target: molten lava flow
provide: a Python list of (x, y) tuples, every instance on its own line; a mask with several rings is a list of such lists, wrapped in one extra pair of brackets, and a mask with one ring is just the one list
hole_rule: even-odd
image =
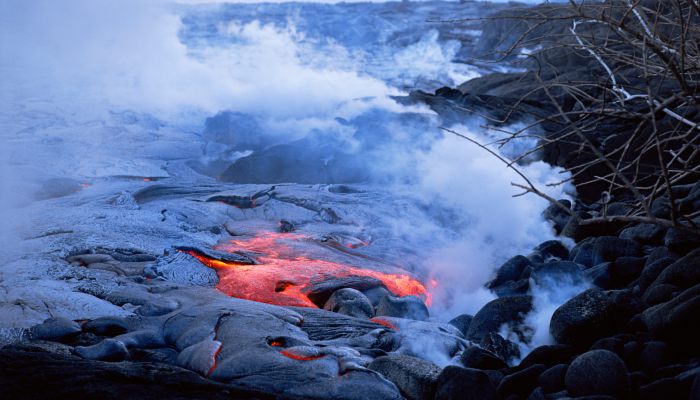
[(290, 244), (297, 244), (303, 240), (309, 240), (306, 236), (295, 233), (264, 232), (248, 239), (232, 240), (228, 243), (217, 246), (216, 249), (230, 252), (244, 251), (254, 256), (257, 263), (253, 265), (219, 260), (191, 251), (186, 252), (208, 266), (215, 269), (219, 278), (218, 289), (230, 296), (279, 305), (317, 307), (307, 296), (306, 292), (312, 285), (333, 278), (342, 278), (354, 276), (375, 278), (381, 281), (393, 293), (400, 296), (413, 295), (424, 299), (430, 305), (430, 294), (422, 283), (405, 273), (386, 273), (341, 263), (310, 258), (295, 250)]
[(319, 359), (324, 357), (326, 355), (303, 355), (295, 353), (289, 350), (282, 350), (280, 353), (285, 356), (292, 359), (296, 360), (305, 361), (309, 361)]
[(375, 317), (370, 319), (370, 321), (374, 322), (381, 325), (385, 326), (393, 330), (400, 330), (395, 325), (384, 319), (380, 317)]
[(215, 371), (218, 365), (218, 361), (217, 359), (223, 347), (223, 343), (220, 343), (215, 351), (212, 356), (212, 364), (206, 375), (208, 378)]

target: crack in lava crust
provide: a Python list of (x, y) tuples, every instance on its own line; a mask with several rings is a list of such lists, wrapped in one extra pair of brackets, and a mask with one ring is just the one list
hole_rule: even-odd
[[(216, 246), (216, 250), (231, 252), (242, 251), (253, 254), (257, 264), (249, 264), (218, 260), (193, 251), (185, 251), (205, 265), (214, 269), (219, 277), (218, 289), (229, 296), (278, 305), (312, 307), (318, 307), (305, 295), (312, 285), (334, 278), (342, 278), (354, 276), (375, 278), (381, 281), (394, 294), (400, 296), (414, 295), (425, 300), (426, 304), (431, 305), (431, 295), (423, 284), (406, 273), (387, 273), (342, 263), (311, 258), (298, 251), (299, 244), (304, 241), (308, 242), (312, 241), (309, 237), (296, 233), (262, 232), (253, 237), (245, 239), (234, 239), (227, 243)], [(294, 248), (289, 244), (296, 244)]]

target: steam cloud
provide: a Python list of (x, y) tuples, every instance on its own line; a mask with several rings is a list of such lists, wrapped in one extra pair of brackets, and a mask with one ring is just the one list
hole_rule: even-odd
[[(2, 198), (3, 221), (12, 205), (25, 203), (33, 183), (48, 177), (44, 164), (51, 163), (53, 173), (78, 178), (107, 169), (106, 162), (143, 156), (121, 147), (112, 135), (88, 127), (92, 122), (108, 120), (111, 110), (128, 110), (153, 116), (173, 129), (199, 130), (204, 117), (221, 110), (233, 110), (257, 116), (264, 130), (283, 141), (321, 131), (338, 136), (352, 145), (353, 128), (338, 122), (379, 110), (381, 115), (420, 113), (432, 121), (432, 132), (424, 132), (425, 125), (402, 124), (389, 117), (387, 131), (397, 146), (381, 148), (389, 162), (377, 171), (397, 184), (411, 183), (414, 194), (437, 209), (451, 210), (449, 228), (444, 230), (437, 214), (430, 220), (406, 222), (426, 247), (425, 265), (439, 282), (433, 314), (444, 321), (461, 313), (473, 313), (494, 296), (482, 287), (499, 264), (514, 254), (527, 253), (535, 245), (554, 236), (541, 214), (545, 201), (531, 196), (514, 198), (510, 183), (521, 179), (498, 160), (464, 140), (438, 132), (438, 118), (425, 108), (400, 106), (389, 97), (403, 93), (388, 81), (409, 82), (447, 72), (443, 80), (453, 84), (476, 75), (450, 62), (456, 51), (455, 43), (442, 42), (431, 32), (401, 52), (385, 55), (381, 68), (366, 72), (351, 51), (336, 42), (318, 46), (307, 41), (291, 20), (286, 26), (265, 25), (259, 22), (231, 23), (218, 27), (226, 44), (186, 46), (180, 36), (183, 26), (178, 14), (183, 8), (165, 2), (72, 0), (60, 1), (4, 2), (1, 23), (3, 87), (2, 110), (3, 133), (3, 187), (19, 187), (12, 198)], [(521, 167), (542, 188), (553, 179), (561, 179), (560, 172), (538, 161)], [(476, 119), (453, 128), (484, 142), (491, 138)], [(17, 134), (28, 127), (41, 134), (38, 139), (54, 138), (47, 144)], [(426, 147), (411, 148), (411, 138), (417, 135), (431, 138)], [(88, 158), (80, 149), (80, 143), (94, 143), (95, 153)], [(559, 187), (548, 190), (553, 197), (566, 196)], [(533, 316), (532, 325), (541, 326), (547, 321)], [(393, 221), (397, 230), (406, 230), (401, 221)], [(391, 76), (382, 76), (382, 71), (390, 71)]]

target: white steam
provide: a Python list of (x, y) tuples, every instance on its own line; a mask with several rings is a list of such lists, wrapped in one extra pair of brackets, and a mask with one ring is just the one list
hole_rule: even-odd
[[(436, 144), (418, 165), (421, 170), (421, 192), (434, 197), (434, 201), (458, 211), (464, 227), (456, 235), (450, 245), (437, 251), (430, 257), (434, 277), (445, 286), (443, 290), (437, 289), (436, 304), (443, 304), (441, 314), (453, 317), (462, 313), (474, 313), (495, 296), (482, 286), (492, 278), (493, 271), (506, 260), (516, 254), (528, 254), (538, 243), (555, 238), (552, 228), (542, 217), (541, 212), (547, 205), (547, 201), (533, 195), (512, 197), (521, 191), (511, 186), (511, 182), (523, 183), (522, 178), (491, 154), (464, 139), (454, 136), (447, 136)], [(535, 162), (518, 167), (539, 188), (555, 198), (566, 197), (561, 187), (549, 187), (545, 185), (561, 179), (560, 171), (542, 162)], [(488, 142), (490, 138), (475, 121), (473, 125), (452, 127), (455, 131), (465, 134), (482, 143)]]
[[(21, 176), (31, 181), (50, 170), (76, 173), (81, 177), (101, 174), (128, 158), (134, 166), (142, 155), (139, 146), (126, 147), (125, 134), (148, 143), (166, 139), (172, 132), (130, 131), (102, 122), (111, 110), (129, 109), (153, 115), (168, 122), (175, 120), (200, 129), (203, 117), (225, 109), (256, 115), (264, 129), (286, 139), (302, 137), (316, 130), (350, 137), (353, 132), (335, 118), (350, 119), (372, 110), (398, 114), (413, 112), (429, 114), (425, 108), (400, 106), (388, 96), (402, 94), (396, 86), (421, 80), (456, 81), (475, 77), (473, 69), (451, 63), (459, 48), (456, 42), (441, 43), (432, 31), (397, 53), (383, 55), (370, 70), (338, 42), (318, 48), (290, 23), (283, 27), (251, 22), (233, 22), (217, 26), (224, 43), (189, 48), (179, 36), (183, 25), (174, 8), (162, 1), (40, 0), (3, 2), (1, 71), (3, 86), (10, 81), (13, 87), (3, 88), (2, 109), (3, 133), (3, 150), (13, 154), (17, 164), (8, 165), (3, 153), (2, 177)], [(496, 267), (513, 255), (528, 252), (535, 245), (554, 236), (541, 214), (546, 202), (534, 196), (512, 197), (516, 190), (509, 183), (522, 181), (515, 173), (487, 152), (458, 137), (446, 135), (425, 149), (411, 149), (407, 144), (419, 128), (397, 124), (388, 130), (404, 145), (388, 152), (387, 159), (396, 164), (386, 170), (417, 178), (413, 192), (425, 202), (454, 211), (449, 230), (437, 239), (424, 232), (426, 248), (437, 247), (424, 257), (438, 283), (433, 313), (444, 319), (476, 311), (494, 296), (483, 288)], [(17, 110), (33, 125), (51, 119), (53, 132), (42, 137), (42, 145), (28, 148), (26, 141), (15, 144), (14, 135), (28, 127), (13, 121)], [(558, 171), (539, 161), (520, 167), (543, 190), (546, 183), (561, 179)], [(452, 128), (486, 143), (494, 138), (475, 122)], [(18, 202), (20, 195), (0, 202), (4, 214), (8, 203)], [(565, 195), (559, 187), (547, 191), (554, 198)], [(51, 170), (34, 163), (51, 159)], [(410, 221), (413, 225), (432, 225), (434, 221)], [(434, 126), (425, 136), (440, 136)], [(35, 132), (44, 133), (41, 126), (30, 126)]]

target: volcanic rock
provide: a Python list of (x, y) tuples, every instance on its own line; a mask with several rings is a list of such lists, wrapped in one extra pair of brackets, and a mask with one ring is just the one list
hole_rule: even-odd
[(499, 398), (496, 389), (486, 373), (479, 370), (452, 366), (448, 366), (442, 370), (438, 378), (435, 400), (494, 400)]
[(568, 366), (567, 364), (557, 364), (544, 371), (538, 378), (538, 384), (542, 389), (544, 393), (554, 393), (565, 389), (565, 377)]
[(416, 400), (432, 399), (434, 396), (438, 377), (441, 371), (439, 367), (432, 363), (418, 358), (404, 355), (392, 355), (377, 358), (369, 364), (368, 368), (381, 374), (396, 385), (407, 399)]
[(244, 399), (268, 399), (273, 397), (253, 390), (208, 380), (191, 371), (174, 366), (160, 363), (142, 362), (127, 362), (113, 363), (83, 359), (70, 354), (61, 354), (54, 352), (39, 351), (26, 345), (17, 345), (0, 348), (0, 383), (3, 399), (54, 398), (86, 398), (100, 400), (127, 399), (135, 399), (147, 396), (154, 399), (210, 399), (221, 400), (233, 398)]
[(620, 257), (624, 257), (637, 256), (641, 250), (641, 246), (636, 241), (621, 239), (614, 236), (604, 236), (593, 239), (593, 255), (592, 264), (595, 265), (605, 262), (613, 261)]
[(660, 244), (666, 232), (666, 228), (656, 224), (636, 224), (621, 231), (619, 235), (621, 239), (633, 240), (643, 245), (656, 244)]
[(147, 265), (144, 269), (144, 275), (149, 278), (154, 278), (161, 277), (171, 282), (179, 284), (188, 285), (206, 286), (213, 287), (218, 283), (218, 278), (214, 269), (205, 267), (200, 262), (190, 255), (180, 252), (173, 252), (167, 256), (163, 256), (155, 263)]
[(121, 361), (129, 358), (129, 353), (125, 345), (121, 341), (113, 339), (106, 339), (92, 346), (77, 346), (75, 349), (76, 354), (83, 358), (92, 360), (115, 361)]
[(645, 258), (639, 257), (620, 257), (613, 262), (609, 269), (615, 286), (624, 286), (639, 277), (645, 265)]
[(641, 273), (639, 279), (639, 284), (640, 290), (643, 294), (649, 287), (656, 280), (663, 270), (675, 262), (673, 259), (668, 257), (664, 257), (651, 262), (647, 261), (644, 268)]
[(164, 297), (162, 297), (155, 300), (148, 302), (144, 304), (136, 310), (137, 313), (144, 316), (158, 316), (162, 315), (167, 314), (177, 309), (179, 305), (177, 301)]
[(552, 256), (561, 259), (566, 260), (569, 256), (569, 250), (565, 247), (561, 241), (557, 240), (549, 240), (538, 245), (534, 250), (546, 256)]
[[(509, 281), (501, 285), (490, 288), (498, 297), (502, 297), (519, 295), (523, 295), (528, 293), (530, 287), (530, 283), (528, 277), (524, 277), (516, 281)], [(532, 270), (532, 267), (527, 267), (523, 272), (523, 276), (529, 276), (529, 274)]]
[[(571, 218), (571, 214), (568, 213), (555, 204), (550, 204), (543, 213), (543, 217), (552, 224), (557, 234), (560, 234)], [(560, 199), (559, 202), (571, 209), (571, 202), (565, 199)]]
[(102, 336), (114, 336), (122, 334), (128, 331), (128, 324), (123, 319), (112, 317), (102, 317), (89, 321), (83, 325), (83, 331), (90, 332)]
[(640, 369), (652, 373), (667, 365), (672, 358), (670, 349), (667, 343), (659, 341), (649, 341), (643, 345), (638, 358), (638, 362)]
[(661, 283), (662, 284), (655, 284), (647, 289), (642, 298), (643, 301), (648, 305), (654, 305), (662, 303), (667, 301), (671, 299), (680, 289), (679, 287), (674, 285)]
[(336, 277), (312, 284), (305, 291), (306, 296), (315, 304), (319, 307), (322, 308), (334, 292), (340, 289), (347, 288), (351, 288), (363, 292), (377, 287), (385, 288), (383, 282), (376, 278), (360, 276), (351, 276), (347, 277)]
[(447, 323), (452, 325), (459, 329), (462, 334), (466, 336), (466, 334), (473, 318), (473, 316), (468, 314), (463, 314), (454, 318)]
[(43, 340), (60, 342), (72, 339), (81, 332), (81, 328), (79, 324), (71, 320), (60, 317), (52, 317), (54, 318), (49, 318), (40, 324), (36, 325), (30, 329), (29, 334), (30, 338), (37, 340)]
[(351, 288), (343, 288), (334, 292), (325, 304), (323, 309), (330, 311), (358, 318), (370, 318), (374, 316), (372, 305), (367, 297), (363, 293)]
[(565, 377), (565, 385), (568, 392), (573, 396), (607, 395), (618, 397), (624, 397), (629, 393), (630, 385), (627, 369), (623, 361), (615, 354), (609, 351), (603, 350), (593, 350), (579, 356), (572, 362), (567, 371)]
[(520, 357), (520, 350), (516, 343), (504, 338), (499, 334), (495, 332), (490, 332), (484, 336), (479, 345), (484, 349), (489, 351), (506, 363), (513, 359)]
[(414, 296), (409, 296), (399, 297), (387, 295), (380, 300), (375, 310), (375, 314), (378, 316), (385, 316), (412, 319), (421, 321), (425, 320), (429, 317), (429, 313), (423, 301)]
[(690, 287), (700, 283), (700, 253), (700, 249), (696, 249), (682, 258), (676, 261), (662, 271), (651, 286), (664, 283), (678, 286), (684, 288)]
[(498, 387), (498, 393), (503, 397), (513, 394), (523, 397), (528, 395), (537, 385), (538, 378), (546, 369), (545, 365), (541, 364), (535, 364), (506, 376), (503, 379)]
[(700, 313), (700, 285), (697, 285), (684, 291), (669, 301), (647, 309), (642, 314), (642, 320), (650, 331), (655, 335), (675, 340), (677, 344), (681, 343), (692, 348), (698, 346), (697, 339), (700, 335), (700, 322), (697, 317)]
[(532, 266), (533, 264), (529, 259), (522, 255), (518, 255), (505, 262), (502, 266), (497, 269), (496, 276), (492, 281), (488, 283), (487, 287), (494, 288), (503, 284), (509, 281), (518, 280), (523, 270), (528, 266)]
[(627, 321), (620, 321), (620, 316), (615, 315), (615, 311), (608, 294), (598, 289), (590, 289), (567, 301), (554, 312), (550, 324), (550, 332), (558, 343), (581, 345), (590, 345), (593, 341), (610, 333), (621, 324)]
[[(700, 235), (681, 230), (674, 228), (670, 228), (664, 237), (664, 245), (672, 251), (682, 254), (692, 250), (697, 249), (700, 245)], [(696, 220), (694, 223), (700, 222)]]
[(605, 262), (600, 264), (586, 270), (583, 275), (585, 276), (586, 280), (590, 282), (594, 285), (602, 289), (610, 289), (612, 286), (612, 281), (613, 279), (610, 270), (612, 263), (608, 262)]
[(691, 387), (692, 382), (687, 382), (674, 378), (663, 378), (655, 381), (649, 384), (640, 387), (638, 393), (639, 399), (644, 400), (667, 399), (695, 399), (692, 397), (688, 397)]
[(565, 284), (570, 285), (577, 285), (583, 283), (583, 267), (576, 263), (569, 261), (550, 261), (540, 265), (536, 266), (533, 270), (530, 276), (539, 287), (553, 289)]
[(476, 346), (472, 346), (466, 349), (465, 349), (460, 358), (460, 361), (464, 367), (485, 370), (499, 369), (506, 368), (507, 364), (493, 353)]
[(503, 324), (517, 325), (521, 323), (524, 317), (532, 308), (532, 297), (528, 295), (504, 297), (493, 300), (486, 304), (474, 317), (469, 327), (467, 334), (467, 338), (474, 341), (480, 341), (490, 332), (498, 332), (500, 328)]

